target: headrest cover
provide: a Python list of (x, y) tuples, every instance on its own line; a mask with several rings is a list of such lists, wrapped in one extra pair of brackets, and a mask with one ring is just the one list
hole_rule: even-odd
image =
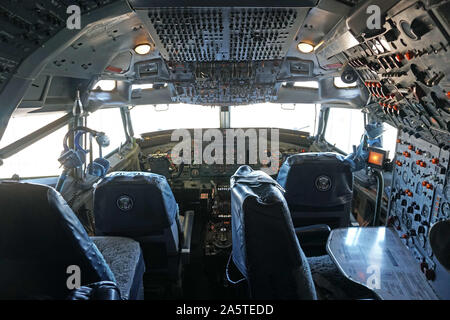
[(82, 285), (105, 280), (110, 281), (115, 281), (113, 274), (100, 253), (69, 206), (57, 191), (50, 187), (41, 185), (22, 183), (0, 182), (0, 296), (9, 296), (9, 298), (64, 298), (68, 291), (66, 283), (69, 276), (66, 269), (72, 265), (80, 266)]
[(278, 188), (280, 191), (285, 192), (285, 190), (271, 177), (266, 173), (262, 171), (255, 171), (250, 167), (246, 165), (240, 167), (230, 179), (230, 187), (233, 187), (235, 183), (240, 183), (249, 185), (254, 186), (260, 186), (264, 184), (270, 184)]
[(232, 255), (234, 263), (248, 281), (252, 297), (256, 299), (295, 299), (300, 298), (315, 299), (315, 292), (308, 264), (296, 237), (289, 210), (282, 192), (275, 181), (262, 171), (254, 171), (248, 166), (241, 166), (231, 178), (232, 229), (233, 249)]
[(332, 207), (345, 204), (352, 200), (352, 182), (353, 178), (350, 165), (341, 154), (334, 153), (330, 153), (303, 153), (290, 156), (282, 165), (278, 174), (277, 181), (286, 191), (285, 197), (291, 209), (293, 206), (324, 207)]
[(170, 187), (165, 177), (157, 174), (144, 172), (114, 172), (109, 174), (104, 178), (95, 186), (94, 197), (94, 210), (95, 214), (97, 235), (107, 235), (142, 236), (147, 235), (151, 232), (161, 230), (170, 227), (175, 220), (178, 210), (178, 206)]

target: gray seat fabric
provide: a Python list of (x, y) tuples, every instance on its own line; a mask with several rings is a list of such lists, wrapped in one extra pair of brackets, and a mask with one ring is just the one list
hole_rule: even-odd
[(309, 257), (307, 258), (319, 300), (344, 300), (367, 299), (378, 299), (372, 291), (365, 287), (348, 279), (341, 273), (336, 265), (332, 260), (329, 255), (322, 255), (324, 256)]
[(92, 240), (105, 259), (113, 273), (121, 293), (122, 298), (128, 300), (143, 299), (143, 276), (145, 269), (142, 253), (139, 243), (133, 239), (121, 237), (91, 237)]

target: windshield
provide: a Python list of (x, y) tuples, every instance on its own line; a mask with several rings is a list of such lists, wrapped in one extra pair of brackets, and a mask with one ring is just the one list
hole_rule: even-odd
[[(60, 164), (57, 160), (61, 153), (63, 148), (63, 137), (67, 131), (67, 127), (63, 127), (19, 152), (6, 159), (3, 160), (3, 165), (0, 166), (0, 178), (10, 178), (16, 174), (22, 177), (40, 177), (60, 174)], [(0, 148), (4, 147), (63, 116), (63, 113), (52, 113), (50, 114), (43, 114), (11, 117), (4, 135), (0, 142)]]
[[(136, 138), (143, 133), (182, 128), (220, 128), (220, 107), (213, 107), (183, 104), (151, 106), (147, 105), (132, 107), (130, 113)], [(313, 135), (316, 127), (316, 119), (320, 105), (308, 104), (285, 104), (267, 103), (243, 106), (230, 106), (230, 124), (232, 128), (250, 127), (270, 127), (305, 131)], [(4, 160), (4, 164), (0, 168), (0, 178), (10, 178), (14, 175), (21, 177), (34, 177), (55, 176), (61, 173), (60, 164), (57, 160), (63, 149), (63, 137), (69, 128), (65, 126), (21, 151)], [(125, 141), (125, 137), (120, 112), (117, 108), (99, 110), (93, 113), (88, 117), (87, 124), (92, 129), (105, 132), (110, 139), (111, 143), (104, 151), (104, 155), (120, 146)], [(63, 113), (20, 116), (12, 117), (6, 131), (5, 135), (0, 144), (0, 148), (9, 144), (61, 117)], [(96, 158), (98, 153), (95, 147), (94, 152)]]
[(220, 127), (220, 119), (219, 117), (220, 107), (208, 107), (196, 105), (180, 104), (174, 104), (172, 105), (160, 105), (156, 107), (151, 105), (136, 106), (130, 111), (133, 128), (136, 136), (145, 133), (156, 131), (183, 128), (216, 128)]
[(237, 128), (242, 127), (272, 127), (296, 130), (308, 132), (312, 135), (314, 134), (316, 123), (316, 119), (320, 105), (308, 104), (279, 104), (270, 103), (266, 104), (260, 104), (244, 106), (236, 106), (231, 108), (231, 127)]
[[(161, 106), (155, 107), (150, 105), (138, 106), (132, 108), (131, 113), (133, 128), (136, 135), (154, 131), (182, 128), (220, 128), (220, 107), (209, 107), (196, 105), (182, 104), (175, 104), (173, 105)], [(272, 127), (305, 131), (313, 134), (315, 128), (319, 105), (309, 104), (288, 104), (284, 105), (272, 103), (260, 104), (230, 107), (230, 124), (232, 128), (253, 127)]]

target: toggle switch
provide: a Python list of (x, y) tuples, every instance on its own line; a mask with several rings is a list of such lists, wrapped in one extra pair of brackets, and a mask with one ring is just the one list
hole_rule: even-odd
[(412, 60), (414, 57), (414, 53), (412, 51), (408, 51), (405, 55), (406, 59), (408, 60)]

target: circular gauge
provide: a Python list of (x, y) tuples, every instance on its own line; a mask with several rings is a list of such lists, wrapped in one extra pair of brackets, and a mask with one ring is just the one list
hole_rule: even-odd
[(443, 204), (442, 202), (441, 209), (441, 213), (446, 216), (450, 216), (450, 206), (449, 202), (444, 202)]
[(232, 246), (232, 231), (230, 227), (224, 223), (217, 223), (219, 224), (215, 224), (215, 231), (214, 235), (213, 242), (216, 247), (221, 249), (228, 248)]
[(402, 175), (402, 179), (405, 184), (407, 184), (409, 179), (408, 174), (405, 170)]
[(421, 214), (423, 217), (428, 217), (429, 213), (429, 207), (427, 205), (423, 205), (422, 211)]

